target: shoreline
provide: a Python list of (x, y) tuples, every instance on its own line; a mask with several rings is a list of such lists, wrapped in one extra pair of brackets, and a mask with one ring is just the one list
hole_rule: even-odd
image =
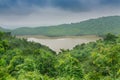
[(44, 39), (56, 39), (69, 38), (75, 39), (78, 38), (87, 38), (85, 39), (90, 38), (91, 38), (95, 39), (93, 38), (97, 39), (101, 39), (103, 38), (96, 35), (89, 35), (75, 36), (61, 36), (55, 37), (51, 37), (40, 35), (22, 35), (20, 36), (15, 36), (18, 38), (23, 38), (28, 39), (26, 38), (31, 38)]
[(72, 36), (58, 37), (53, 37), (55, 38), (51, 37), (47, 37), (41, 36), (43, 37), (36, 35), (38, 36), (32, 36), (28, 35), (30, 36), (17, 36), (17, 37), (22, 39), (23, 38), (27, 39), (27, 41), (31, 41), (36, 42), (49, 47), (49, 48), (58, 53), (60, 52), (60, 49), (65, 49), (65, 50), (69, 49), (70, 50), (74, 48), (72, 47), (76, 47), (74, 46), (79, 45), (83, 43), (95, 42), (95, 41), (103, 38), (93, 35), (91, 35), (87, 36), (89, 35), (85, 36)]

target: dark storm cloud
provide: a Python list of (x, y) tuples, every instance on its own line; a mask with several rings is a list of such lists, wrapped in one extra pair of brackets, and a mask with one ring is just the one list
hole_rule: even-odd
[(106, 6), (110, 7), (108, 6), (113, 7), (120, 7), (120, 0), (52, 0), (53, 5), (62, 9), (74, 11), (88, 11), (93, 9), (102, 8), (100, 7), (104, 8), (102, 7)]
[(0, 0), (0, 14), (9, 14), (7, 13), (12, 14), (28, 14), (34, 11), (34, 6), (35, 8), (38, 7), (36, 8), (50, 7), (61, 8), (59, 9), (66, 10), (76, 12), (76, 11), (78, 12), (82, 12), (87, 11), (94, 10), (98, 8), (102, 8), (101, 7), (103, 8), (103, 6), (108, 6), (117, 7), (115, 6), (119, 7), (120, 3), (120, 0)]
[(38, 7), (42, 7), (47, 5), (45, 5), (47, 1), (48, 0), (0, 0), (0, 14), (28, 14), (33, 11), (33, 7), (37, 6)]
[(101, 4), (104, 5), (110, 5), (115, 6), (116, 5), (120, 5), (120, 0), (100, 0)]
[(46, 4), (47, 0), (0, 0), (0, 7), (4, 7), (3, 8), (5, 7), (18, 6), (21, 4), (22, 5), (23, 4), (25, 6), (30, 6), (34, 5), (39, 6), (44, 6)]
[(0, 26), (3, 25), (6, 29), (6, 25), (8, 29), (10, 25), (11, 27), (9, 28), (14, 28), (22, 26), (37, 26), (54, 25), (70, 23), (78, 22), (89, 19), (94, 18), (105, 16), (118, 15), (120, 15), (120, 0), (0, 0)]
[(67, 10), (78, 11), (85, 11), (90, 9), (90, 6), (89, 8), (87, 4), (86, 6), (87, 3), (82, 2), (84, 1), (78, 0), (52, 0), (52, 2), (53, 6), (63, 9)]

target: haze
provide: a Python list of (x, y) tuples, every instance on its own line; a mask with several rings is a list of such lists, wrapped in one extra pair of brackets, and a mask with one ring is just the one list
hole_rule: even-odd
[(56, 25), (63, 24), (74, 23), (89, 19), (94, 18), (105, 16), (107, 16), (120, 15), (120, 0), (0, 0), (0, 26), (4, 27), (5, 28), (11, 28), (11, 29), (19, 27), (32, 27), (45, 26)]

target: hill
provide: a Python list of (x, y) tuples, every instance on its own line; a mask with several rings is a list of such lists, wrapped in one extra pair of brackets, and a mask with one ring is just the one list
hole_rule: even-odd
[(87, 20), (82, 22), (78, 23), (65, 24), (54, 26), (40, 27), (32, 28), (26, 27), (18, 28), (12, 31), (12, 34), (19, 35), (38, 35), (53, 36), (71, 36), (86, 35), (101, 35), (109, 33), (118, 34), (120, 33), (119, 30), (120, 32), (120, 16), (110, 16), (106, 17), (102, 17), (100, 18)]
[(11, 32), (9, 31), (11, 30), (7, 29), (0, 27), (0, 31), (7, 32)]

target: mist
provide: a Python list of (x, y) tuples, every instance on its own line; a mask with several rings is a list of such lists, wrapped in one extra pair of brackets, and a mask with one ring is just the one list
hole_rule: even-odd
[(14, 2), (11, 0), (0, 0), (0, 10), (1, 8), (0, 15), (0, 26), (3, 26), (1, 27), (12, 29), (20, 27), (39, 27), (63, 24), (67, 24), (80, 22), (86, 20), (96, 18), (105, 16), (109, 16), (120, 15), (120, 9), (119, 11), (120, 5), (119, 7), (120, 1), (116, 0), (95, 0), (97, 1), (89, 0), (53, 0), (23, 0), (25, 1), (19, 0), (14, 0)]

